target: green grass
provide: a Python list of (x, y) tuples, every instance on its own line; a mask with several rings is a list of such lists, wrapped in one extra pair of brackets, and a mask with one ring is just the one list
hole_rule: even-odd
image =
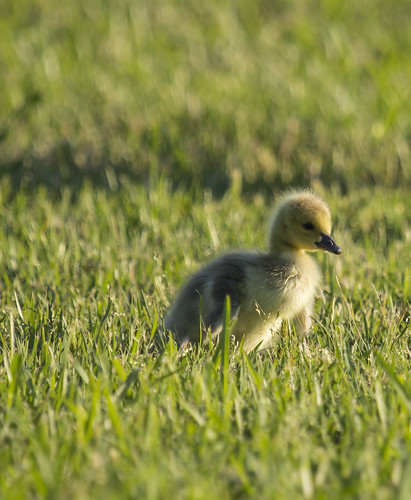
[[(316, 498), (407, 499), (411, 488), (411, 345), (409, 325), (411, 177), (410, 8), (405, 1), (323, 2), (194, 2), (92, 1), (60, 4), (47, 0), (1, 4), (0, 8), (0, 320), (0, 498), (185, 498), (189, 499), (262, 498)], [(312, 335), (302, 340), (287, 328), (273, 351), (248, 356), (227, 344), (180, 354), (172, 342), (159, 354), (150, 341), (178, 287), (201, 263), (227, 249), (265, 247), (267, 218), (276, 194), (292, 185), (312, 186), (329, 202), (335, 221), (333, 234), (344, 252), (340, 257), (317, 255), (324, 274), (324, 294), (317, 300)]]

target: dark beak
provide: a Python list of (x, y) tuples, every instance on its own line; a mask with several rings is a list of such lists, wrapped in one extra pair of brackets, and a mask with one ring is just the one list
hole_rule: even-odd
[(322, 238), (320, 242), (316, 242), (315, 245), (320, 248), (327, 251), (337, 255), (341, 254), (341, 249), (330, 236), (326, 234), (322, 234)]

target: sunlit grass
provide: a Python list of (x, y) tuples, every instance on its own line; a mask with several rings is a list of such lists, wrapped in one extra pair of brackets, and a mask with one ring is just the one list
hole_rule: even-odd
[[(143, 187), (131, 187), (112, 197), (103, 191), (82, 190), (74, 206), (63, 200), (51, 203), (43, 190), (29, 197), (31, 209), (27, 207), (27, 193), (18, 193), (1, 216), (5, 227), (11, 227), (2, 243), (1, 390), (1, 489), (5, 496), (23, 497), (31, 491), (42, 496), (138, 496), (157, 498), (176, 494), (189, 498), (248, 496), (278, 497), (360, 495), (366, 497), (392, 498), (407, 490), (410, 430), (409, 340), (405, 256), (408, 243), (403, 230), (408, 199), (397, 191), (396, 199), (398, 231), (392, 229), (390, 241), (385, 240), (389, 217), (379, 218), (379, 207), (385, 195), (376, 191), (361, 194), (363, 210), (375, 215), (374, 229), (367, 233), (365, 220), (351, 218), (343, 198), (329, 199), (338, 221), (334, 235), (344, 249), (341, 259), (321, 258), (325, 273), (325, 294), (317, 303), (313, 334), (303, 341), (287, 330), (274, 351), (248, 357), (238, 351), (188, 351), (182, 358), (172, 343), (161, 353), (153, 352), (149, 340), (161, 320), (168, 301), (186, 274), (210, 254), (238, 243), (245, 247), (263, 246), (266, 210), (231, 194), (218, 202), (210, 200), (188, 212), (188, 194), (172, 192), (160, 181), (156, 194), (147, 194)], [(218, 249), (209, 231), (209, 217), (220, 235)], [(165, 212), (170, 205), (180, 208), (178, 214)]]
[[(95, 0), (58, 5), (54, 2), (7, 2), (0, 7), (0, 223), (0, 498), (219, 498), (316, 498), (407, 499), (411, 488), (411, 408), (409, 307), (410, 287), (410, 42), (407, 2), (266, 2), (106, 2)], [(160, 349), (151, 342), (177, 289), (198, 266), (229, 248), (265, 248), (267, 219), (278, 192), (292, 185), (312, 186), (329, 202), (334, 221), (333, 235), (343, 250), (342, 256), (317, 255), (324, 277), (323, 295), (316, 302), (312, 334), (303, 340), (286, 326), (275, 349), (247, 356), (224, 335), (221, 345), (178, 352), (173, 342)]]

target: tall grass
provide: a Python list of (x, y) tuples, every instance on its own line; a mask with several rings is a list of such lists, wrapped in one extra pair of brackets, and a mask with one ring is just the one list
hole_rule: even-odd
[[(125, 188), (115, 197), (85, 187), (74, 204), (64, 201), (51, 202), (44, 189), (30, 195), (20, 190), (2, 213), (3, 226), (10, 229), (2, 234), (1, 397), (1, 463), (0, 486), (3, 496), (13, 498), (36, 496), (85, 498), (91, 496), (160, 498), (171, 495), (188, 498), (360, 496), (366, 498), (407, 498), (410, 443), (410, 412), (408, 296), (405, 227), (408, 198), (394, 195), (397, 214), (392, 227), (379, 207), (387, 200), (385, 193), (367, 192), (360, 200), (352, 199), (352, 209), (372, 214), (368, 217), (353, 219), (343, 199), (330, 198), (334, 212), (339, 213), (336, 235), (346, 254), (340, 260), (322, 259), (326, 281), (324, 297), (317, 302), (313, 334), (303, 341), (285, 328), (279, 345), (270, 353), (248, 356), (235, 349), (212, 352), (194, 349), (181, 356), (172, 343), (161, 353), (152, 352), (149, 341), (177, 284), (200, 258), (236, 243), (251, 247), (264, 245), (264, 230), (265, 209), (234, 195), (204, 202), (201, 209), (192, 210), (189, 193), (171, 191), (160, 183), (156, 191), (146, 192), (143, 187)], [(219, 243), (216, 249), (209, 228), (210, 220), (218, 230)]]
[[(408, 498), (411, 487), (411, 405), (409, 308), (410, 286), (410, 41), (407, 2), (264, 2), (129, 2), (92, 1), (58, 4), (50, 0), (1, 4), (0, 9), (0, 223), (0, 498), (208, 498)], [(268, 352), (246, 355), (224, 335), (222, 344), (179, 353), (172, 341), (160, 352), (151, 342), (179, 285), (197, 266), (230, 247), (259, 248), (266, 246), (266, 221), (277, 192), (292, 185), (310, 185), (329, 201), (335, 220), (333, 233), (344, 253), (339, 257), (317, 256), (324, 273), (324, 289), (316, 304), (312, 334), (303, 340), (285, 325), (278, 345)]]

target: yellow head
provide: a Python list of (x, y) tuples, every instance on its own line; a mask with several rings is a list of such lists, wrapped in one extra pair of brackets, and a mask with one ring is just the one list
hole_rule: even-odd
[(271, 222), (269, 236), (270, 250), (273, 252), (283, 249), (289, 249), (311, 251), (321, 250), (330, 252), (336, 254), (340, 254), (341, 250), (330, 236), (332, 227), (330, 210), (324, 201), (309, 191), (297, 191), (285, 196), (276, 207)]

